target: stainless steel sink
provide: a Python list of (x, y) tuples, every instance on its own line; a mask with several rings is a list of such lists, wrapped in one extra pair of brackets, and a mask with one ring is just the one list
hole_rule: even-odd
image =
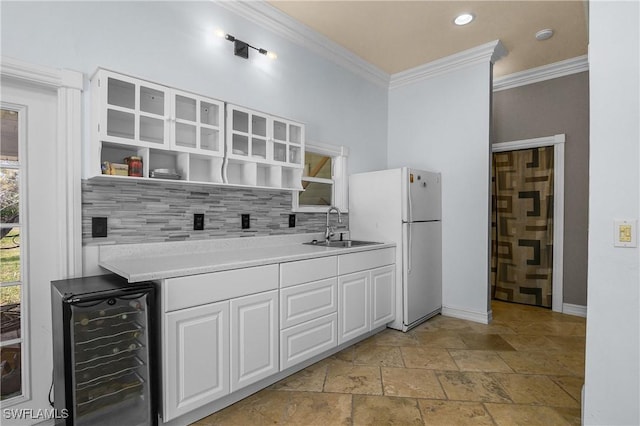
[(314, 245), (322, 247), (330, 247), (345, 248), (370, 245), (381, 244), (381, 242), (377, 242), (357, 240), (330, 241), (322, 241), (312, 240), (314, 241), (304, 243), (302, 244), (309, 245)]

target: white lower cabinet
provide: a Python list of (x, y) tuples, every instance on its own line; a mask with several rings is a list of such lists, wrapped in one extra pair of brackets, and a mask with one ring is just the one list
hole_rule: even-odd
[(166, 361), (163, 380), (164, 393), (163, 410), (163, 420), (168, 421), (228, 394), (229, 386), (229, 302), (225, 301), (167, 313), (164, 336), (165, 340), (163, 357)]
[(394, 320), (395, 316), (395, 269), (394, 265), (389, 265), (384, 267), (378, 268), (371, 271), (371, 328), (373, 329), (386, 324)]
[(369, 331), (371, 322), (369, 310), (370, 300), (369, 293), (371, 277), (369, 271), (364, 271), (338, 277), (339, 306), (338, 325), (339, 329), (338, 338), (338, 344), (341, 344)]
[(230, 359), (231, 381), (230, 390), (233, 392), (243, 387), (254, 383), (279, 371), (279, 360), (278, 291), (276, 290), (230, 300), (231, 350)]
[(357, 272), (346, 275), (338, 276), (338, 307), (339, 311), (338, 320), (339, 331), (338, 340), (339, 345), (393, 321), (395, 314), (395, 265), (388, 265), (379, 268)]
[(251, 385), (351, 341), (393, 320), (395, 304), (395, 256), (393, 247), (347, 254), (167, 279), (162, 282), (162, 303), (164, 314), (162, 321), (163, 421), (167, 422), (247, 386)]

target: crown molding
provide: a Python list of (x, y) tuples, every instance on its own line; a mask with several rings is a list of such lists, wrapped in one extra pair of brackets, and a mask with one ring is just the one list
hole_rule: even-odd
[(371, 64), (324, 36), (295, 20), (264, 1), (229, 1), (221, 0), (214, 3), (290, 41), (314, 52), (362, 77), (371, 82), (384, 88), (388, 88), (390, 75)]
[(53, 88), (69, 88), (83, 90), (83, 74), (78, 72), (64, 69), (56, 69), (29, 63), (9, 57), (0, 57), (0, 72), (3, 77), (17, 79), (41, 86)]
[(489, 62), (494, 63), (509, 53), (499, 39), (440, 59), (416, 67), (408, 70), (391, 75), (389, 89), (394, 89), (399, 87), (446, 73), (458, 69), (485, 62)]
[(505, 90), (569, 75), (587, 71), (589, 70), (588, 59), (587, 55), (577, 57), (573, 58), (538, 67), (515, 73), (502, 77), (494, 79), (493, 88), (494, 92)]

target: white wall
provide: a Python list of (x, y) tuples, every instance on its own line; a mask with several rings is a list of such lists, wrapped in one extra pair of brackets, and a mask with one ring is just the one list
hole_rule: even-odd
[[(320, 56), (238, 16), (213, 2), (206, 1), (194, 2), (177, 1), (159, 2), (131, 1), (127, 2), (2, 2), (1, 27), (1, 55), (58, 68), (67, 68), (85, 73), (87, 79), (99, 66), (301, 121), (307, 123), (307, 140), (347, 146), (351, 149), (349, 169), (352, 173), (386, 166), (387, 89), (376, 85)], [(211, 37), (217, 27), (253, 45), (275, 51), (279, 57), (274, 62), (252, 50), (248, 61), (233, 55), (233, 44), (221, 38)], [(89, 110), (85, 104), (86, 117)]]
[(584, 422), (588, 425), (640, 425), (640, 253), (638, 248), (613, 248), (613, 219), (638, 219), (640, 212), (640, 95), (640, 34), (637, 23), (640, 16), (639, 2), (617, 2), (591, 1), (589, 14), (590, 116), (590, 175), (589, 254)]
[(490, 147), (489, 131), (491, 86), (490, 63), (487, 61), (396, 88), (391, 90), (389, 96), (389, 122), (388, 167), (407, 166), (442, 172), (443, 262), (443, 311), (478, 321), (486, 321), (488, 306), (489, 233)]

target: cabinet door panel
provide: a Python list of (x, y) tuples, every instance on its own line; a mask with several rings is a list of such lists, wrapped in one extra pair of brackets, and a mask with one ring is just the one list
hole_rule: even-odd
[(358, 273), (352, 274), (339, 277), (338, 285), (339, 293), (339, 325), (338, 343), (341, 344), (370, 331), (369, 294), (369, 287), (370, 275), (369, 271), (365, 271)]
[(164, 421), (170, 420), (195, 409), (229, 393), (229, 323), (229, 304), (227, 301), (183, 310), (166, 314), (163, 351), (164, 389)]
[(337, 314), (333, 313), (324, 317), (318, 318), (289, 328), (281, 332), (281, 370), (284, 370), (336, 346), (337, 346)]
[(224, 156), (224, 148), (221, 135), (223, 131), (224, 103), (216, 100), (202, 97), (191, 93), (173, 90), (172, 95), (173, 113), (174, 119), (171, 142), (171, 148), (178, 151), (184, 151), (207, 156)]
[(278, 312), (278, 291), (272, 291), (231, 300), (231, 355), (230, 359), (231, 379), (231, 392), (235, 391), (270, 375), (278, 372), (279, 361), (278, 352), (279, 347)]
[(394, 320), (395, 306), (395, 267), (392, 265), (381, 268), (375, 269), (371, 271), (371, 329), (376, 328)]
[(337, 311), (337, 278), (331, 278), (324, 280), (285, 288), (281, 290), (280, 295), (281, 305), (280, 328), (284, 329)]

